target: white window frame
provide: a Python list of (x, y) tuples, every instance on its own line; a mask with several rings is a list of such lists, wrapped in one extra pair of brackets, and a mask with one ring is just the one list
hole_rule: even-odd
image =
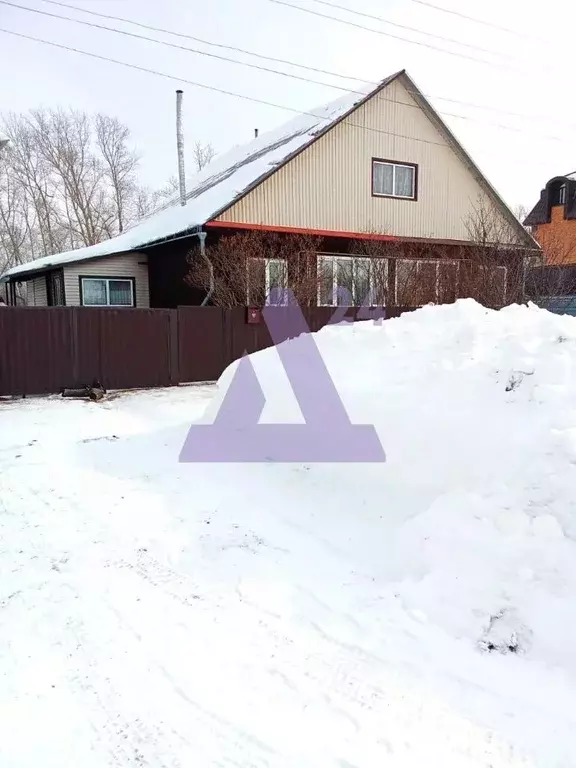
[[(372, 160), (371, 173), (372, 174), (371, 181), (372, 195), (375, 197), (391, 198), (407, 200), (417, 200), (417, 184), (418, 166), (414, 164), (384, 160), (380, 160), (375, 158)], [(375, 191), (374, 167), (377, 165), (392, 167), (393, 174), (392, 183), (392, 194)], [(413, 182), (411, 195), (400, 195), (395, 192), (396, 186), (396, 169), (400, 167), (412, 170), (412, 178)]]
[[(247, 306), (251, 306), (250, 297), (250, 262), (265, 262), (265, 304), (269, 306), (270, 282), (270, 269), (271, 265), (281, 265), (284, 273), (284, 281), (283, 290), (286, 291), (288, 287), (288, 265), (286, 259), (270, 258), (264, 258), (252, 257), (246, 262), (247, 276)], [(286, 296), (284, 296), (283, 304), (286, 304)]]
[[(356, 265), (360, 262), (368, 262), (369, 266), (369, 291), (371, 296), (374, 288), (373, 271), (373, 261), (376, 261), (369, 256), (328, 253), (319, 253), (317, 256), (317, 271), (318, 277), (317, 302), (318, 306), (328, 306), (333, 307), (337, 306), (337, 291), (338, 283), (337, 276), (338, 262), (343, 261), (352, 261), (353, 282), (356, 277)], [(322, 286), (320, 277), (321, 271), (321, 265), (323, 261), (329, 261), (333, 262), (332, 295), (332, 299), (331, 303), (322, 302)], [(385, 265), (385, 278), (387, 281), (388, 275), (388, 259), (382, 259)], [(385, 298), (381, 304), (385, 307)], [(373, 302), (370, 306), (374, 306)]]
[[(440, 286), (440, 264), (452, 264), (456, 265), (457, 274), (456, 276), (458, 282), (459, 278), (459, 269), (460, 261), (452, 259), (397, 259), (396, 263), (394, 293), (396, 306), (400, 306), (399, 297), (398, 274), (399, 273), (398, 266), (399, 262), (407, 262), (411, 264), (416, 264), (416, 272), (418, 276), (419, 264), (430, 264), (431, 262), (436, 264), (435, 295), (434, 303), (438, 304), (439, 300)], [(420, 304), (416, 306), (425, 306), (425, 304)]]
[[(135, 308), (135, 278), (107, 276), (109, 277), (91, 276), (81, 276), (82, 296), (82, 306), (93, 307), (108, 307), (131, 308)], [(106, 287), (106, 304), (87, 304), (85, 301), (85, 290), (84, 286), (87, 281), (95, 281), (104, 282)], [(110, 304), (110, 281), (119, 282), (128, 282), (130, 287), (131, 304)]]

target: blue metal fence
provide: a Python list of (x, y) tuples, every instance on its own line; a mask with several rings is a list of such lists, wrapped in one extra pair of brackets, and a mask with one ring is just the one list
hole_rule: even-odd
[(576, 295), (569, 295), (571, 296), (555, 297), (551, 297), (547, 298), (542, 301), (542, 306), (551, 312), (558, 314), (566, 314), (576, 316)]

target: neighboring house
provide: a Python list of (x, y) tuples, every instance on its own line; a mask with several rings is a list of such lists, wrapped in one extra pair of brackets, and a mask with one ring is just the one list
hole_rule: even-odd
[(557, 265), (571, 263), (576, 265), (576, 172), (563, 176), (558, 176), (551, 179), (542, 191), (538, 202), (525, 219), (524, 225), (530, 228), (535, 238), (542, 247), (545, 265)]
[[(323, 239), (313, 269), (322, 263), (323, 281), (328, 275), (334, 290), (357, 273), (353, 244), (363, 241), (394, 245), (386, 259), (387, 303), (401, 303), (397, 288), (399, 275), (405, 272), (408, 255), (428, 287), (427, 298), (432, 301), (453, 300), (459, 295), (470, 295), (469, 264), (477, 240), (470, 225), (478, 211), (479, 200), (490, 206), (493, 229), (515, 257), (538, 248), (404, 70), (373, 87), (366, 88), (292, 120), (286, 125), (218, 158), (187, 184), (186, 205), (174, 201), (133, 228), (101, 244), (37, 260), (10, 270), (3, 278), (13, 287), (16, 282), (27, 282), (31, 305), (65, 305), (164, 307), (201, 303), (206, 293), (184, 280), (198, 251), (198, 233), (206, 232), (208, 247), (239, 231), (311, 234)], [(498, 283), (502, 299), (518, 296), (518, 286), (508, 273), (509, 254), (495, 265), (491, 280)], [(277, 259), (262, 259), (262, 278), (268, 288), (286, 281), (289, 270), (279, 267)], [(318, 296), (319, 303), (331, 304), (337, 292), (329, 289)]]
[(529, 297), (555, 312), (576, 314), (576, 172), (561, 176), (556, 176), (549, 180), (541, 192), (540, 199), (524, 221), (524, 225), (528, 227), (542, 248), (542, 266), (532, 269), (527, 276), (527, 292)]

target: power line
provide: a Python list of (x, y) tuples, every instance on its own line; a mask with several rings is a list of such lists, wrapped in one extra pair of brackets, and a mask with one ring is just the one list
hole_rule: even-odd
[[(296, 80), (335, 89), (345, 93), (355, 93), (363, 96), (366, 92), (353, 90), (349, 88), (316, 80), (302, 76), (284, 72), (270, 68), (207, 52), (143, 35), (88, 21), (77, 19), (67, 16), (26, 6), (7, 0), (0, 0), (0, 4), (48, 17), (66, 21), (88, 27), (102, 30), (180, 50), (242, 66)], [(447, 116), (467, 120), (473, 120), (473, 118), (452, 113), (442, 113)], [(405, 106), (418, 108), (417, 105), (408, 104)], [(494, 124), (498, 127), (507, 127), (500, 124)]]
[[(259, 104), (284, 110), (298, 115), (309, 116), (322, 121), (326, 120), (326, 115), (319, 115), (312, 112), (299, 110), (288, 106), (249, 96), (173, 75), (138, 65), (80, 49), (0, 27), (0, 32), (60, 49), (91, 57), (103, 61), (126, 67), (142, 72), (175, 81), (185, 83), (192, 86)], [(449, 145), (442, 143), (385, 130), (357, 124), (347, 121), (345, 125), (376, 133), (442, 147), (446, 149), (450, 149)]]
[(288, 60), (265, 55), (238, 47), (218, 43), (180, 32), (146, 24), (124, 17), (106, 14), (53, 0), (41, 0), (42, 2), (92, 15), (98, 17), (130, 24), (145, 29), (166, 34), (200, 43), (207, 46), (233, 51), (261, 59), (327, 75), (355, 81), (364, 84), (365, 80), (360, 78), (305, 65)]
[(285, 6), (312, 15), (376, 34), (402, 41), (403, 42), (423, 47), (449, 55), (487, 65), (500, 68), (501, 64), (465, 54), (460, 52), (450, 51), (444, 48), (426, 42), (410, 40), (395, 34), (376, 29), (351, 21), (342, 19), (317, 11), (290, 3), (285, 0), (267, 0), (275, 4)]
[(467, 15), (460, 12), (444, 8), (423, 0), (412, 0), (412, 2), (428, 7), (443, 13), (456, 16), (491, 28), (500, 30), (518, 37), (535, 40), (539, 40), (539, 38), (525, 33), (521, 33), (508, 27)]
[[(172, 30), (145, 24), (132, 19), (98, 12), (55, 0), (41, 0), (42, 2), (98, 17), (130, 24), (142, 28), (198, 42), (204, 45), (237, 52), (257, 58), (343, 79), (357, 82), (363, 85), (377, 85), (377, 82), (368, 82), (364, 79), (299, 63), (289, 60), (269, 56), (245, 49), (214, 42)], [(537, 116), (503, 109), (489, 105), (483, 105), (442, 96), (429, 95), (427, 97), (455, 104), (512, 116), (531, 119), (538, 119)], [(324, 2), (324, 0), (311, 0), (317, 2)], [(345, 91), (350, 92), (349, 87)], [(342, 6), (333, 6), (342, 8)]]
[[(261, 66), (214, 54), (209, 53), (142, 35), (87, 21), (76, 19), (66, 16), (20, 5), (9, 0), (0, 0), (1, 4), (49, 17), (67, 21), (85, 26), (102, 30), (150, 42), (209, 57), (288, 78), (300, 81), (331, 88), (347, 93), (354, 93), (362, 96), (366, 95), (365, 91), (351, 90), (345, 87), (323, 82)], [(496, 123), (449, 112), (439, 112), (444, 116), (491, 126), (518, 133), (527, 132), (522, 129), (500, 123)], [(409, 104), (384, 97), (380, 98), (391, 103), (400, 104), (407, 107), (419, 109), (418, 104)], [(530, 131), (539, 137), (561, 142), (566, 140), (559, 137)]]
[[(188, 84), (203, 89), (245, 100), (262, 105), (269, 106), (291, 112), (295, 114), (312, 117), (319, 120), (325, 120), (326, 116), (318, 115), (313, 112), (300, 110), (280, 104), (230, 91), (159, 71), (80, 49), (11, 30), (0, 28), (0, 32), (48, 45), (53, 47), (91, 57), (103, 61), (126, 67), (149, 74)], [(446, 144), (368, 126), (357, 124), (347, 121), (345, 125), (371, 132), (447, 148)], [(416, 106), (379, 96), (385, 101), (407, 107), (420, 108)], [(441, 113), (447, 116), (469, 120), (466, 116), (457, 115), (449, 113)], [(520, 132), (523, 130), (502, 125), (494, 124), (498, 127)], [(354, 92), (364, 97), (369, 94), (365, 92)], [(547, 137), (555, 140), (562, 141), (559, 137)], [(8, 0), (0, 0), (3, 4)]]
[(40, 15), (67, 21), (84, 26), (114, 33), (184, 51), (257, 70), (293, 79), (339, 90), (345, 93), (355, 92), (349, 88), (327, 83), (302, 76), (284, 72), (252, 63), (242, 61), (218, 54), (207, 52), (170, 42), (153, 38), (148, 36), (88, 21), (77, 19), (71, 17), (21, 5), (10, 0), (0, 0), (0, 4), (12, 7)]
[[(464, 47), (493, 55), (501, 56), (510, 59), (510, 57), (505, 54), (472, 44), (460, 41), (452, 38), (439, 35), (406, 25), (391, 21), (380, 16), (360, 11), (325, 0), (310, 0), (310, 1), (326, 7), (338, 9), (357, 16), (370, 19), (375, 20), (388, 25), (440, 40), (444, 42), (452, 43)], [(43, 0), (48, 2), (52, 0)]]

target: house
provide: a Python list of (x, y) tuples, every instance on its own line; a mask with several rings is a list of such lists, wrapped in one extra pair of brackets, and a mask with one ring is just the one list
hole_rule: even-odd
[(549, 180), (541, 192), (540, 199), (525, 219), (524, 225), (531, 228), (532, 233), (541, 246), (543, 251), (545, 265), (576, 264), (576, 172), (563, 176), (557, 176)]
[(529, 228), (542, 249), (542, 265), (531, 269), (527, 277), (527, 292), (530, 298), (537, 301), (553, 311), (572, 314), (576, 314), (576, 172), (561, 176), (556, 176), (549, 180), (540, 195), (540, 199), (525, 219), (523, 224)]
[[(206, 287), (187, 282), (191, 262), (200, 258), (199, 235), (206, 234), (207, 253), (227, 238), (256, 233), (273, 233), (275, 237), (314, 236), (318, 251), (308, 266), (318, 284), (318, 304), (337, 304), (338, 287), (372, 286), (376, 257), (386, 283), (379, 299), (388, 303), (406, 304), (400, 278), (410, 272), (424, 288), (421, 302), (452, 301), (459, 296), (475, 295), (480, 274), (495, 289), (500, 303), (518, 297), (517, 266), (526, 251), (538, 247), (404, 70), (379, 83), (347, 95), (324, 107), (302, 114), (281, 127), (221, 156), (188, 183), (185, 206), (175, 200), (129, 230), (105, 242), (71, 252), (48, 256), (9, 270), (3, 277), (13, 295), (15, 283), (27, 282), (30, 305), (63, 305), (161, 307), (201, 304), (206, 297)], [(290, 282), (291, 259), (271, 251), (260, 260), (259, 278), (267, 288)], [(489, 228), (478, 231), (478, 221), (486, 222), (485, 211), (489, 211)], [(486, 263), (478, 263), (478, 243), (487, 257)], [(359, 265), (369, 266), (361, 279)]]

